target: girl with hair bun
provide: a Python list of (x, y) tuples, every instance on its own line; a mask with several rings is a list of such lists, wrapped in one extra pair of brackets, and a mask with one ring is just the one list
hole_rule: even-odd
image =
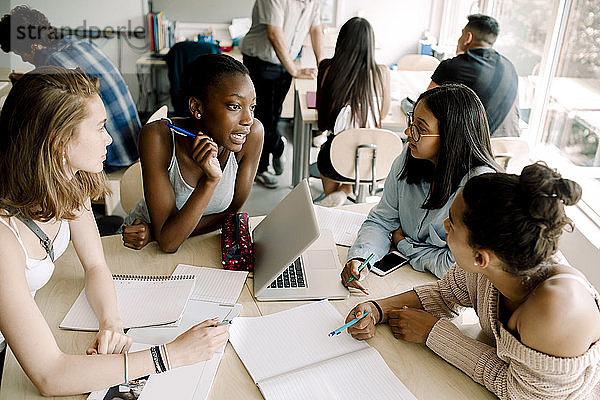
[[(217, 54), (199, 56), (185, 67), (182, 80), (182, 96), (187, 98), (189, 115), (184, 118), (157, 121), (144, 126), (139, 135), (139, 147), (145, 196), (130, 210), (123, 229), (123, 239), (125, 246), (139, 250), (152, 240), (157, 240), (160, 248), (166, 252), (175, 252), (187, 237), (217, 229), (227, 214), (238, 212), (248, 198), (256, 173), (263, 143), (263, 128), (261, 122), (254, 118), (256, 99), (255, 89), (245, 66), (230, 56)], [(165, 121), (198, 136), (193, 138), (176, 134), (176, 131), (166, 126)]]
[[(437, 282), (416, 287), (411, 291), (380, 300), (359, 304), (348, 315), (347, 320), (362, 316), (367, 310), (373, 312), (348, 330), (356, 339), (369, 339), (374, 335), (376, 323), (388, 323), (395, 337), (411, 342), (422, 343), (502, 399), (587, 399), (600, 395), (600, 295), (578, 269), (558, 263), (554, 256), (557, 251), (559, 237), (564, 229), (573, 229), (573, 224), (565, 214), (564, 205), (574, 205), (581, 197), (581, 187), (540, 163), (524, 167), (521, 176), (501, 173), (481, 175), (470, 179), (454, 201), (445, 224), (447, 241), (456, 263), (444, 277)], [(448, 319), (456, 316), (464, 306), (476, 309), (482, 331), (489, 339), (484, 343), (466, 336)]]

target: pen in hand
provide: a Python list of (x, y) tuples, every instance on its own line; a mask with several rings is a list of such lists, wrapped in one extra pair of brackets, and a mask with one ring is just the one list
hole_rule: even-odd
[(367, 311), (364, 315), (359, 318), (356, 318), (347, 323), (339, 328), (335, 329), (334, 331), (330, 332), (328, 336), (333, 336), (338, 335), (344, 330), (358, 322), (364, 318), (373, 311)]
[(224, 320), (210, 326), (215, 327), (226, 325), (228, 325), (232, 324), (233, 321), (231, 320)]
[[(186, 130), (169, 123), (165, 122), (165, 125), (170, 128), (174, 130), (177, 133), (183, 136), (186, 136), (194, 138), (198, 136), (198, 135), (192, 133)], [(214, 141), (214, 139), (210, 137), (208, 137), (213, 143)]]
[[(363, 269), (367, 266), (370, 261), (374, 256), (374, 255), (372, 252), (369, 257), (361, 263), (361, 264), (358, 268), (359, 275), (362, 270)], [(354, 276), (352, 276), (348, 279), (347, 283), (349, 283), (354, 280)]]

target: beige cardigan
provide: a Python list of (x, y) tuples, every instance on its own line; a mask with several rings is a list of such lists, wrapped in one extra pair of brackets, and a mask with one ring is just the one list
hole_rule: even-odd
[[(600, 387), (596, 385), (600, 380), (600, 341), (595, 343), (583, 355), (572, 358), (559, 358), (539, 352), (524, 345), (509, 332), (498, 319), (499, 292), (484, 275), (466, 272), (455, 264), (439, 281), (414, 288), (425, 310), (437, 317), (442, 318), (434, 325), (425, 344), (433, 351), (468, 375), (476, 382), (483, 385), (501, 399), (585, 399), (600, 398)], [(495, 344), (495, 348), (464, 335), (449, 319), (456, 316), (462, 307), (473, 307), (477, 313), (482, 330)], [(600, 300), (596, 292), (596, 302)]]

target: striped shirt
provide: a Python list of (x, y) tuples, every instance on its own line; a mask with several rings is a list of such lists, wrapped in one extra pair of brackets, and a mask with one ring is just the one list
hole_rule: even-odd
[(107, 118), (106, 127), (113, 140), (107, 151), (106, 168), (107, 172), (126, 167), (132, 164), (138, 159), (137, 140), (141, 125), (136, 107), (128, 88), (119, 71), (108, 57), (94, 44), (74, 36), (68, 36), (58, 41), (57, 46), (37, 52), (34, 62), (36, 66), (54, 65), (71, 69), (78, 67), (91, 77), (97, 77), (100, 81), (100, 95), (107, 112)]

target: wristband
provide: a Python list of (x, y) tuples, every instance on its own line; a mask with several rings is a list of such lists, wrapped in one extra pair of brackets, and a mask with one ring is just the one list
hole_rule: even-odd
[(383, 313), (381, 308), (377, 302), (373, 300), (367, 301), (374, 304), (379, 313), (379, 319), (376, 323), (376, 324), (380, 324), (382, 322), (383, 318)]
[(126, 352), (123, 353), (124, 357), (124, 384), (126, 384), (129, 382), (128, 375), (128, 353)]

